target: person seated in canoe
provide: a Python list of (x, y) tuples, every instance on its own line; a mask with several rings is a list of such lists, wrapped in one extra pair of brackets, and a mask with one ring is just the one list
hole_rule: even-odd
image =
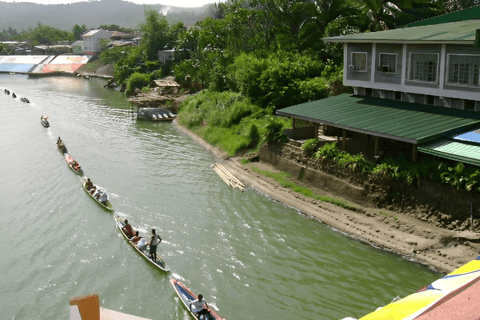
[(128, 238), (131, 238), (133, 235), (133, 231), (131, 225), (129, 224), (127, 219), (125, 219), (125, 226), (122, 228), (125, 234)]
[(107, 206), (108, 201), (108, 197), (106, 193), (102, 191), (99, 196), (98, 199), (103, 205)]
[(79, 164), (78, 165), (77, 161), (73, 161), (72, 166), (74, 169), (74, 170), (78, 172), (81, 168)]
[(96, 186), (93, 186), (89, 191), (92, 196), (95, 196), (95, 194), (97, 190), (96, 191)]
[(133, 232), (133, 236), (129, 241), (135, 244), (136, 244), (144, 237), (139, 236), (139, 231), (137, 230), (136, 232), (135, 229)]
[(146, 239), (142, 237), (138, 242), (137, 245), (138, 249), (139, 249), (144, 252), (145, 250), (146, 252), (147, 246), (148, 244)]
[(12, 93), (12, 98), (16, 99), (15, 98), (17, 97), (15, 93)]
[(85, 189), (86, 187), (87, 191), (90, 191), (94, 186), (90, 179), (91, 178), (87, 178), (87, 180), (85, 184)]
[(205, 300), (203, 300), (203, 295), (199, 294), (197, 299), (191, 302), (190, 305), (190, 310), (200, 319), (208, 319), (208, 316), (207, 316), (210, 312), (209, 308)]
[(58, 137), (57, 142), (57, 146), (63, 153), (67, 153), (67, 150), (63, 142), (60, 137)]
[(9, 96), (10, 92), (10, 91), (6, 89), (4, 90), (5, 94), (8, 94)]
[(152, 260), (152, 261), (156, 261), (156, 252), (158, 244), (160, 244), (162, 240), (160, 236), (156, 234), (156, 231), (153, 227), (152, 231), (152, 235), (150, 239), (149, 248), (149, 253)]

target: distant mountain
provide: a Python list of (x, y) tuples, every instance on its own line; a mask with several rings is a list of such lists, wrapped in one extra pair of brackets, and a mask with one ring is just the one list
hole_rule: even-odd
[[(144, 6), (121, 0), (100, 0), (102, 1), (78, 2), (70, 4), (48, 5), (20, 2), (12, 3), (0, 2), (0, 11), (1, 15), (0, 24), (0, 31), (9, 28), (15, 29), (19, 32), (23, 29), (33, 28), (39, 23), (67, 31), (71, 31), (75, 24), (81, 25), (85, 24), (89, 28), (95, 28), (101, 25), (105, 25), (116, 24), (122, 27), (129, 28), (134, 28), (145, 21), (144, 10)], [(147, 7), (159, 12), (167, 12), (167, 20), (172, 23), (181, 21), (190, 26), (208, 16), (210, 5), (194, 8), (187, 8), (158, 5), (148, 5)]]

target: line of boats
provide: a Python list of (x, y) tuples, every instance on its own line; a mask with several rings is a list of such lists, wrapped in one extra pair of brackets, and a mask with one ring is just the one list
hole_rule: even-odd
[[(76, 174), (82, 176), (81, 181), (82, 187), (89, 196), (102, 207), (110, 212), (114, 212), (114, 208), (109, 200), (105, 189), (97, 185), (92, 184), (89, 189), (89, 179), (84, 176), (83, 170), (75, 160), (68, 152), (66, 147), (63, 142), (59, 137), (57, 141), (57, 150), (63, 155), (68, 166)], [(213, 310), (207, 307), (208, 312), (199, 316), (192, 308), (192, 303), (198, 299), (198, 296), (189, 289), (182, 283), (176, 279), (172, 278), (171, 277), (170, 282), (176, 293), (191, 316), (198, 320), (225, 320), (225, 318), (221, 317)], [(136, 243), (131, 240), (124, 231), (126, 223), (125, 219), (114, 213), (115, 222), (120, 232), (128, 243), (144, 258), (153, 265), (164, 272), (168, 272), (171, 270), (163, 258), (157, 253), (154, 261), (151, 256), (150, 257), (148, 243), (144, 248), (140, 248)], [(48, 117), (41, 116), (41, 123), (45, 128), (49, 128), (50, 124), (48, 121)], [(103, 194), (107, 195), (106, 201), (102, 201), (98, 194)]]
[[(8, 89), (4, 89), (4, 93), (8, 95), (10, 95), (11, 95), (13, 99), (16, 99), (17, 97), (17, 95), (13, 92), (10, 94), (10, 91)], [(30, 101), (25, 97), (20, 97), (20, 101), (26, 103), (30, 103)]]

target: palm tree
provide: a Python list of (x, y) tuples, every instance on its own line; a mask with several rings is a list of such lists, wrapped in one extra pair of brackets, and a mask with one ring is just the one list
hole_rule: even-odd
[(399, 18), (403, 13), (404, 10), (412, 8), (412, 1), (410, 0), (358, 0), (359, 15), (360, 21), (367, 21), (368, 23), (367, 29), (371, 31), (378, 31), (387, 30), (395, 26), (395, 20)]

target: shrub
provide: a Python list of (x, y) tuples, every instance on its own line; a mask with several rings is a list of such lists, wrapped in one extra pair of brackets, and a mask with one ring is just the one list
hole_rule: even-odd
[(145, 74), (136, 72), (131, 75), (128, 80), (127, 83), (126, 94), (130, 95), (134, 93), (135, 89), (139, 89), (149, 85), (152, 79), (152, 75), (150, 74)]
[(318, 147), (319, 141), (318, 139), (309, 139), (302, 145), (303, 155), (306, 157), (311, 157)]

